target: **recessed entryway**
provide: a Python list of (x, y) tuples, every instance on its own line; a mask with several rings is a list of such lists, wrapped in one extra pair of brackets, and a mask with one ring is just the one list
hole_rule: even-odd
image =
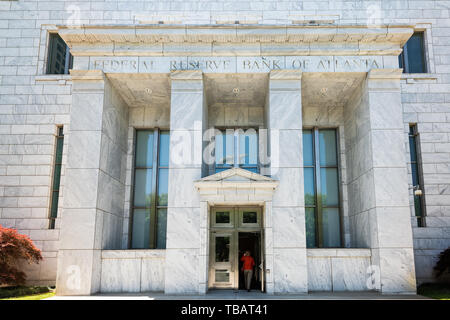
[(251, 284), (251, 290), (264, 291), (264, 252), (262, 244), (263, 235), (262, 228), (262, 207), (213, 207), (210, 211), (210, 250), (209, 273), (209, 289), (230, 289), (237, 290), (245, 288), (241, 258), (246, 250), (250, 251), (255, 263)]

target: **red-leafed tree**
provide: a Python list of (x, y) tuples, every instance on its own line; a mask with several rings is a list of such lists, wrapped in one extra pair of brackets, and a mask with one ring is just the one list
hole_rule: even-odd
[(19, 269), (20, 263), (24, 260), (31, 264), (32, 263), (38, 263), (42, 258), (41, 251), (36, 247), (28, 236), (19, 234), (16, 229), (5, 228), (0, 225), (0, 284), (17, 285), (24, 284), (26, 277), (25, 273)]

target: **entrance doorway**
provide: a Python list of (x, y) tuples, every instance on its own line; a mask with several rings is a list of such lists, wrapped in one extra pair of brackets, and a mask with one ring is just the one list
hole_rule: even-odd
[(249, 250), (255, 261), (255, 266), (251, 284), (251, 289), (264, 291), (264, 256), (263, 245), (262, 212), (261, 208), (255, 207), (215, 207), (211, 209), (210, 242), (209, 277), (209, 288), (226, 289), (245, 289), (241, 258), (246, 250)]
[(260, 232), (238, 232), (238, 246), (239, 268), (239, 290), (245, 290), (244, 273), (242, 270), (243, 263), (240, 259), (246, 251), (250, 251), (251, 255), (255, 261), (255, 266), (253, 274), (250, 288), (253, 290), (262, 290), (261, 279), (261, 272), (262, 274), (261, 265), (260, 249), (261, 239)]

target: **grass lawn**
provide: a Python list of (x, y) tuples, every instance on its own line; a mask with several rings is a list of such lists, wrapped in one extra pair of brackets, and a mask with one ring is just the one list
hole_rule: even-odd
[(56, 294), (53, 292), (47, 292), (47, 293), (31, 295), (18, 297), (11, 298), (1, 299), (0, 300), (40, 300), (52, 297)]
[(417, 293), (424, 296), (435, 299), (444, 300), (450, 300), (450, 285), (448, 284), (426, 283), (428, 284), (423, 284), (418, 287), (417, 289)]
[(0, 288), (0, 300), (39, 300), (51, 297), (55, 294), (55, 290), (48, 287), (39, 287), (33, 286), (29, 287), (23, 286), (18, 286), (16, 287), (12, 287)]

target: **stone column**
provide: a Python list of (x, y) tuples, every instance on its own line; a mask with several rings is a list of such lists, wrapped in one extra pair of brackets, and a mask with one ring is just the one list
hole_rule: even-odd
[(200, 200), (198, 192), (194, 186), (194, 181), (199, 180), (202, 174), (202, 131), (206, 125), (206, 109), (203, 88), (203, 77), (201, 71), (176, 71), (171, 74), (170, 149), (169, 182), (166, 253), (165, 282), (165, 294), (196, 294), (205, 292), (205, 279), (200, 279), (200, 275), (205, 271), (206, 254), (201, 252), (201, 243), (200, 231), (201, 227), (200, 214)]
[(128, 120), (128, 108), (114, 91), (102, 71), (72, 71), (73, 89), (73, 98), (70, 116), (70, 128), (68, 136), (68, 149), (63, 208), (61, 219), (60, 249), (58, 255), (57, 282), (57, 295), (88, 295), (100, 291), (101, 249), (119, 249), (122, 227), (125, 179), (125, 166), (127, 143), (126, 136)]
[(372, 249), (372, 281), (368, 281), (368, 289), (381, 290), (382, 293), (415, 293), (416, 287), (412, 234), (408, 194), (408, 182), (406, 165), (400, 85), (401, 69), (372, 69), (358, 94), (353, 98), (345, 112), (346, 144), (348, 165), (349, 197), (349, 211), (353, 244), (358, 247), (368, 247)]
[[(270, 134), (270, 155), (271, 159), (270, 168), (272, 178), (279, 181), (279, 185), (274, 194), (272, 204), (273, 262), (273, 293), (300, 293), (307, 292), (307, 267), (305, 225), (302, 135), (301, 71), (291, 70), (277, 70), (270, 73), (267, 113), (267, 124)], [(270, 267), (270, 256), (266, 259), (267, 267)]]
[(372, 263), (379, 266), (382, 293), (415, 293), (416, 285), (412, 233), (410, 214), (408, 190), (408, 181), (404, 141), (404, 128), (400, 86), (401, 69), (376, 69), (369, 72), (367, 80), (367, 97), (370, 121), (374, 190), (374, 205), (370, 213), (370, 223), (376, 234), (371, 243), (372, 253)]

